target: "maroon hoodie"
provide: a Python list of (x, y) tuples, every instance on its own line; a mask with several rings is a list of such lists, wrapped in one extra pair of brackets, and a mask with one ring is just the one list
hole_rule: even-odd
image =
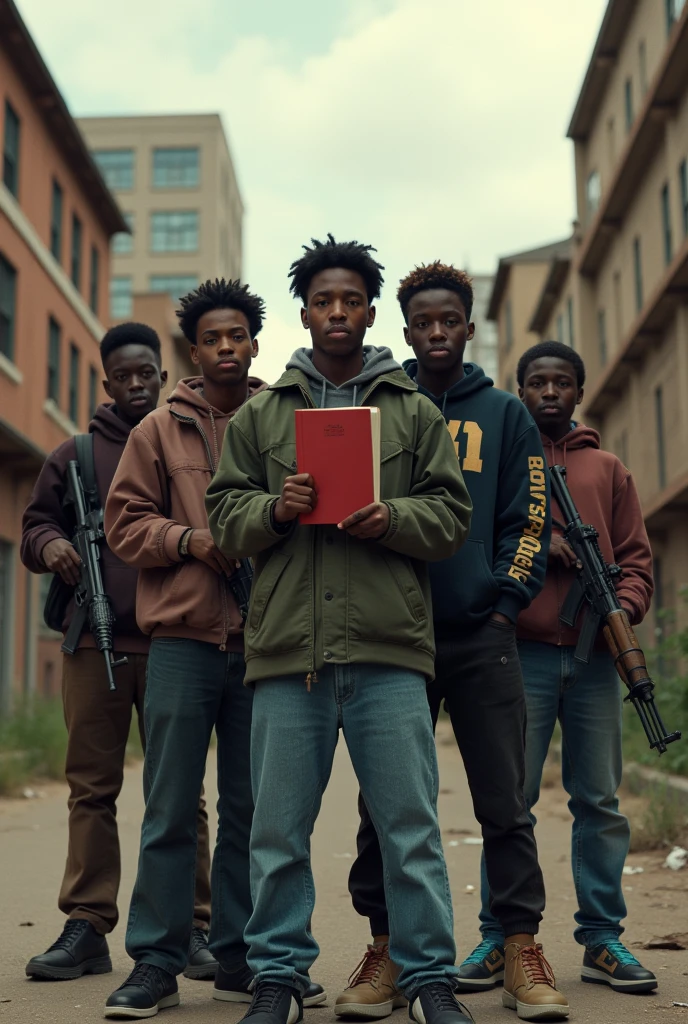
[[(600, 438), (595, 430), (580, 424), (555, 444), (543, 434), (541, 438), (548, 465), (565, 465), (567, 469), (567, 484), (583, 522), (594, 526), (599, 534), (599, 544), (605, 561), (618, 563), (624, 573), (617, 586), (617, 594), (633, 625), (640, 624), (648, 610), (653, 591), (652, 555), (637, 492), (631, 475), (616, 456), (600, 449)], [(566, 569), (559, 560), (548, 565), (544, 588), (527, 609), (520, 614), (517, 627), (518, 637), (560, 645), (576, 645), (580, 628), (570, 629), (561, 624), (559, 617), (563, 603), (576, 574), (575, 569)], [(561, 534), (562, 515), (556, 502), (552, 496), (552, 532)]]
[[(49, 572), (42, 560), (42, 552), (47, 543), (58, 538), (72, 539), (75, 522), (62, 505), (66, 490), (66, 472), (68, 461), (76, 459), (76, 444), (71, 437), (48, 456), (36, 482), (29, 504), (24, 512), (22, 528), (21, 557), (23, 564), (34, 573)], [(101, 563), (104, 588), (111, 601), (116, 620), (114, 626), (117, 653), (148, 653), (149, 639), (142, 634), (136, 623), (136, 603), (137, 571), (120, 560), (106, 545), (101, 545)], [(117, 415), (114, 404), (101, 404), (88, 427), (94, 438), (94, 454), (98, 492), (104, 509), (109, 489), (132, 428)], [(95, 647), (87, 625), (82, 634), (79, 647)], [(68, 608), (62, 628), (65, 633), (73, 614), (73, 601)]]

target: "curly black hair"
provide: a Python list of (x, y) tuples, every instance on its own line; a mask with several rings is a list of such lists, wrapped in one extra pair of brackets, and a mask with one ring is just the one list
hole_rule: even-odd
[(531, 347), (520, 357), (517, 368), (517, 380), (520, 387), (524, 386), (525, 376), (527, 369), (532, 362), (541, 358), (556, 358), (571, 364), (575, 371), (578, 387), (582, 388), (585, 382), (586, 374), (584, 362), (578, 353), (572, 348), (558, 341), (544, 341)]
[(384, 280), (381, 273), (385, 268), (373, 259), (370, 254), (377, 251), (373, 246), (361, 244), (357, 241), (337, 242), (331, 233), (327, 234), (327, 242), (311, 239), (311, 247), (303, 245), (304, 255), (292, 263), (288, 276), (292, 278), (289, 289), (306, 307), (308, 291), (312, 278), (318, 273), (326, 269), (337, 267), (357, 272), (364, 280), (369, 304), (379, 297)]
[(181, 308), (176, 311), (182, 331), (191, 344), (196, 344), (196, 329), (199, 319), (207, 312), (217, 309), (233, 309), (244, 313), (248, 321), (251, 337), (255, 338), (262, 328), (265, 314), (264, 300), (250, 292), (247, 285), (242, 285), (238, 279), (227, 281), (223, 278), (213, 281), (209, 280), (203, 283), (196, 289), (180, 299)]
[(101, 361), (105, 369), (105, 362), (112, 352), (127, 345), (143, 345), (152, 350), (159, 366), (161, 362), (161, 345), (159, 337), (153, 328), (145, 324), (134, 322), (123, 322), (109, 329), (103, 337), (100, 343)]
[(463, 306), (467, 321), (470, 321), (473, 304), (473, 295), (472, 280), (466, 272), (458, 269), (451, 265), (444, 264), (437, 260), (430, 264), (417, 266), (399, 283), (397, 295), (405, 321), (408, 323), (408, 307), (411, 299), (420, 292), (433, 289), (444, 289), (454, 292), (459, 298)]

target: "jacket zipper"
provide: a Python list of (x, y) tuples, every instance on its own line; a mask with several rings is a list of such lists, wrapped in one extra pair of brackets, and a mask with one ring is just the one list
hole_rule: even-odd
[[(172, 410), (172, 415), (181, 422), (193, 424), (199, 432), (202, 438), (206, 452), (208, 464), (212, 474), (215, 475), (216, 468), (208, 438), (200, 423), (194, 417), (184, 416)], [(230, 629), (229, 612), (227, 601), (227, 583), (223, 580), (224, 584), (220, 589), (222, 608), (223, 627), (221, 641), (219, 647), (220, 651), (225, 652), (227, 648), (227, 643)]]

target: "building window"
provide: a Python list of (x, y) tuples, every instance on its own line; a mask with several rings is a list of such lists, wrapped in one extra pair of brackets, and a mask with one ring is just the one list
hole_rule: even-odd
[(16, 308), (16, 269), (0, 254), (0, 353), (10, 360), (14, 359), (15, 314)]
[(606, 313), (603, 309), (598, 311), (597, 317), (598, 335), (598, 345), (600, 365), (603, 368), (607, 362), (607, 336)]
[(150, 290), (157, 293), (162, 292), (168, 293), (173, 300), (176, 301), (183, 296), (197, 287), (198, 281), (197, 277), (193, 275), (171, 275), (167, 276), (163, 275), (153, 275), (150, 279)]
[(111, 251), (113, 255), (123, 255), (132, 253), (134, 246), (134, 213), (124, 213), (123, 217), (129, 229), (129, 232), (118, 232), (112, 237), (111, 244)]
[(675, 22), (677, 21), (681, 14), (684, 6), (685, 0), (665, 0), (666, 15), (667, 23), (667, 32), (670, 33)]
[(643, 304), (643, 288), (642, 265), (641, 242), (639, 237), (635, 237), (633, 244), (633, 254), (634, 270), (635, 290), (636, 312), (638, 313), (642, 310)]
[(99, 283), (99, 252), (96, 246), (92, 245), (91, 249), (90, 272), (90, 308), (94, 313), (98, 313)]
[(648, 90), (647, 66), (646, 49), (646, 45), (644, 40), (641, 40), (639, 44), (639, 72), (641, 93), (644, 97)]
[(98, 372), (95, 367), (91, 366), (89, 368), (88, 412), (89, 421), (93, 419), (98, 405), (98, 389), (99, 377)]
[(129, 317), (132, 313), (132, 278), (129, 276), (117, 276), (110, 279), (110, 315), (114, 318), (120, 319)]
[(151, 217), (151, 247), (153, 252), (196, 252), (198, 248), (198, 213), (194, 211), (166, 211), (164, 212), (152, 212)]
[(680, 188), (683, 228), (684, 235), (688, 237), (688, 164), (685, 158), (681, 163), (679, 169)]
[(61, 342), (61, 329), (59, 324), (53, 317), (49, 317), (48, 345), (48, 366), (47, 397), (59, 405), (60, 377)]
[(567, 315), (568, 337), (568, 342), (571, 348), (575, 349), (575, 335), (574, 322), (573, 301), (570, 296), (567, 301)]
[(666, 459), (665, 436), (664, 414), (663, 405), (663, 391), (661, 385), (655, 389), (656, 450), (657, 454), (658, 482), (660, 489), (664, 489), (667, 481), (666, 472)]
[(82, 225), (80, 220), (76, 214), (73, 214), (72, 219), (71, 254), (71, 279), (78, 291), (81, 286), (82, 244)]
[(556, 319), (556, 325), (557, 341), (563, 344), (564, 342), (564, 321), (563, 314), (559, 314)]
[(672, 262), (673, 252), (671, 222), (670, 205), (669, 186), (666, 182), (662, 189), (661, 194), (662, 224), (665, 264), (668, 265)]
[(628, 78), (625, 83), (624, 89), (625, 105), (625, 120), (627, 133), (631, 129), (634, 120), (633, 97), (633, 92), (632, 79)]
[(507, 299), (505, 306), (505, 349), (507, 353), (511, 350), (513, 343), (513, 325), (511, 300)]
[(79, 385), (80, 363), (80, 351), (73, 342), (70, 346), (69, 379), (69, 402), (68, 406), (69, 418), (73, 423), (78, 424), (79, 420)]
[(63, 192), (61, 186), (53, 179), (52, 188), (51, 215), (50, 230), (50, 249), (52, 254), (57, 261), (61, 263), (62, 246)]
[(114, 190), (131, 190), (134, 186), (134, 151), (130, 149), (96, 150), (91, 153), (108, 187)]
[(195, 148), (156, 148), (153, 152), (153, 186), (157, 188), (185, 188), (196, 187), (199, 183), (199, 149)]
[(18, 196), (19, 182), (20, 119), (10, 103), (6, 100), (5, 105), (3, 155), (3, 182), (10, 192), (16, 197)]
[(588, 215), (590, 218), (596, 213), (600, 203), (601, 197), (601, 180), (599, 172), (595, 170), (589, 174), (586, 183), (586, 199)]

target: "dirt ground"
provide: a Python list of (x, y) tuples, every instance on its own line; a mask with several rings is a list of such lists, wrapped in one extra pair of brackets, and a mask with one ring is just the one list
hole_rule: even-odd
[[(71, 1024), (100, 1020), (106, 996), (123, 981), (131, 966), (123, 947), (122, 923), (110, 939), (114, 973), (70, 982), (40, 983), (24, 978), (25, 961), (55, 940), (64, 920), (55, 905), (66, 851), (66, 786), (37, 786), (37, 798), (0, 802), (0, 1022), (55, 1022)], [(649, 996), (619, 995), (604, 987), (580, 983), (581, 950), (572, 937), (575, 904), (569, 862), (570, 824), (565, 795), (557, 784), (545, 789), (538, 810), (538, 839), (548, 892), (548, 906), (541, 936), (560, 985), (571, 1000), (571, 1021), (601, 1024), (688, 1021), (688, 1010), (672, 1006), (673, 1001), (688, 1002), (688, 951), (636, 950), (645, 964), (656, 972), (661, 982), (657, 993)], [(340, 741), (335, 768), (313, 839), (313, 859), (317, 890), (314, 930), (323, 951), (311, 974), (328, 989), (328, 1006), (306, 1011), (306, 1024), (333, 1021), (332, 1002), (363, 954), (368, 937), (366, 924), (353, 912), (347, 890), (347, 876), (355, 849), (356, 787), (345, 746)], [(443, 722), (437, 737), (442, 785), (440, 812), (453, 895), (459, 958), (468, 953), (479, 937), (477, 925), (480, 847), (462, 841), (478, 834), (459, 756)], [(654, 937), (688, 930), (688, 867), (676, 873), (661, 868), (665, 853), (631, 854), (628, 864), (645, 870), (624, 879), (629, 913), (625, 941), (633, 948)], [(134, 877), (142, 806), (140, 765), (128, 769), (119, 811), (123, 858), (123, 876), (120, 906), (124, 920)], [(235, 1023), (246, 1009), (211, 1000), (211, 983), (181, 980), (181, 1006), (163, 1012), (159, 1020), (172, 1024)], [(479, 1024), (506, 1024), (517, 1019), (514, 1013), (501, 1007), (500, 990), (465, 999)], [(209, 762), (209, 797), (213, 800), (213, 760)], [(399, 1009), (392, 1020), (400, 1024), (407, 1012)]]

